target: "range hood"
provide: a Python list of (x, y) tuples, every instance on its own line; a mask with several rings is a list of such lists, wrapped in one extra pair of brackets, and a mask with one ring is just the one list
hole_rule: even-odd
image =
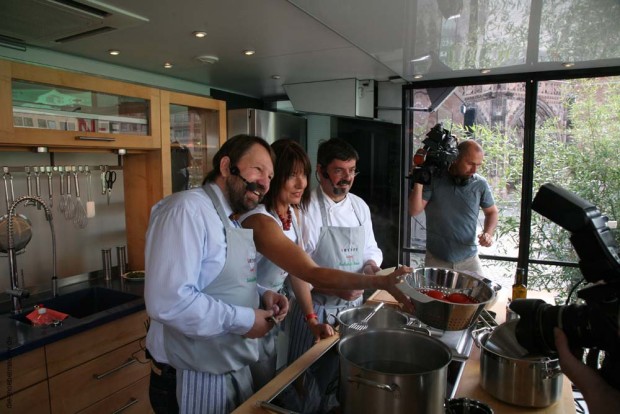
[(323, 114), (341, 116), (375, 118), (375, 80), (361, 80), (350, 78), (344, 79), (282, 85), (286, 92), (295, 110), (299, 112)]
[(148, 22), (148, 19), (97, 0), (1, 0), (0, 5), (0, 40), (11, 42), (44, 46), (48, 46), (54, 43), (63, 43), (89, 36), (130, 27)]

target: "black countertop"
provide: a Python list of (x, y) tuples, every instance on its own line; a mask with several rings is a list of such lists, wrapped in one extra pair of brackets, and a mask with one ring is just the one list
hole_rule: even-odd
[[(79, 319), (69, 316), (58, 326), (35, 327), (11, 318), (10, 301), (0, 301), (0, 330), (3, 342), (0, 348), (0, 362), (43, 346), (118, 319), (128, 315), (145, 309), (143, 297), (144, 283), (140, 281), (127, 281), (119, 277), (114, 277), (107, 282), (98, 271), (85, 276), (59, 279), (63, 282), (63, 286), (58, 288), (59, 296), (91, 287), (100, 287), (133, 294), (139, 297), (126, 303), (114, 307)], [(51, 291), (35, 294), (22, 301), (22, 311), (31, 312), (35, 305), (51, 298)]]

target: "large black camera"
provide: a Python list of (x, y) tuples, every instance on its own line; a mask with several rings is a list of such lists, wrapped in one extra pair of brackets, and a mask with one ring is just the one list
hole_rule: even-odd
[(414, 183), (418, 183), (426, 185), (430, 184), (432, 176), (441, 176), (458, 157), (457, 140), (448, 130), (442, 128), (442, 124), (437, 124), (427, 133), (426, 137), (423, 141), (424, 146), (416, 151), (413, 160), (414, 167), (409, 177)]
[(566, 333), (571, 347), (578, 356), (584, 356), (584, 348), (588, 349), (586, 361), (592, 368), (599, 369), (602, 376), (613, 387), (620, 390), (620, 332), (619, 328), (620, 310), (619, 302), (620, 292), (620, 259), (616, 242), (607, 225), (607, 220), (594, 205), (559, 187), (552, 184), (546, 184), (541, 187), (532, 204), (532, 209), (571, 232), (570, 240), (579, 258), (579, 267), (588, 285), (577, 292), (578, 297), (586, 303), (560, 306), (552, 306), (540, 300), (530, 299), (522, 299), (514, 300), (509, 307), (520, 315), (515, 331), (518, 342), (532, 354), (553, 356), (556, 352), (553, 333), (554, 327), (558, 326)]

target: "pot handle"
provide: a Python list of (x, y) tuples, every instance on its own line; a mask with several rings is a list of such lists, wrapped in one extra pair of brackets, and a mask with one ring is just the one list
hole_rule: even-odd
[(421, 333), (432, 337), (430, 329), (423, 327), (416, 327), (404, 326), (403, 329), (409, 331)]
[[(557, 377), (562, 374), (561, 368), (557, 362), (557, 360), (545, 359), (544, 364), (544, 369), (542, 373), (542, 379), (553, 379)], [(554, 362), (554, 364), (553, 365), (550, 363)]]
[(396, 384), (391, 384), (391, 385), (379, 383), (374, 381), (363, 378), (359, 376), (349, 376), (347, 381), (365, 385), (387, 391), (393, 392), (395, 397), (398, 398), (400, 397), (400, 387)]
[(472, 331), (471, 330), (471, 335), (477, 347), (480, 348), (482, 347), (480, 339), (485, 333), (494, 331), (493, 330), (493, 328), (489, 327), (481, 327), (483, 328), (476, 329)]

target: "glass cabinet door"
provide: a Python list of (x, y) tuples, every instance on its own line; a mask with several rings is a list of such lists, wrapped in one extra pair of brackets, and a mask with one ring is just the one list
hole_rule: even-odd
[(172, 192), (180, 191), (201, 186), (205, 174), (212, 169), (212, 158), (219, 148), (220, 144), (220, 110), (174, 104), (169, 104), (170, 116), (170, 142), (171, 160)]
[(53, 130), (92, 132), (118, 134), (146, 136), (150, 133), (149, 108), (150, 102), (145, 99), (84, 90), (14, 79), (12, 84), (13, 126), (17, 128), (33, 128)]

